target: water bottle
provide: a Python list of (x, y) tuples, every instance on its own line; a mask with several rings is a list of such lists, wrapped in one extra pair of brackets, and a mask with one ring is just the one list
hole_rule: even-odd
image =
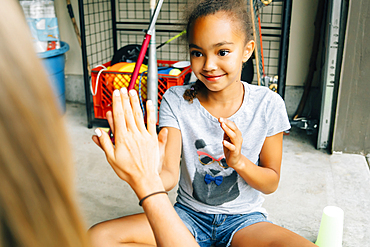
[(20, 3), (23, 9), (25, 16), (30, 28), (33, 39), (34, 45), (36, 52), (43, 52), (60, 48), (60, 42), (58, 24), (57, 19), (55, 13), (54, 1), (50, 0), (37, 0), (29, 1), (21, 0)]

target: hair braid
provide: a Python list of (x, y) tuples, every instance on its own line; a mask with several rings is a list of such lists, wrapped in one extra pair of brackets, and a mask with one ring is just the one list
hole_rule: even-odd
[(183, 93), (183, 98), (191, 103), (193, 103), (193, 99), (196, 98), (197, 95), (199, 91), (205, 85), (199, 80), (197, 80), (189, 89), (185, 90), (184, 95)]

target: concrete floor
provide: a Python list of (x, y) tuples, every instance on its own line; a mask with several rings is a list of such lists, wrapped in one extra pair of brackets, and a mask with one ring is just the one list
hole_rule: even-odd
[[(324, 207), (331, 205), (339, 206), (344, 212), (343, 247), (357, 247), (370, 246), (370, 174), (368, 165), (365, 157), (360, 155), (342, 154), (329, 155), (326, 151), (315, 149), (313, 140), (301, 129), (292, 129), (290, 135), (284, 137), (284, 143), (283, 160), (280, 185), (278, 190), (271, 195), (266, 196), (264, 206), (269, 213), (269, 219), (275, 223), (291, 230), (303, 236), (313, 242), (316, 240)], [(87, 129), (87, 122), (85, 105), (71, 103), (67, 103), (67, 111), (64, 117), (66, 121), (67, 129), (70, 136), (74, 156), (76, 171), (76, 185), (78, 200), (80, 204), (82, 213), (88, 227), (101, 221), (135, 213), (142, 212), (135, 195), (127, 184), (117, 177), (106, 160), (103, 152), (92, 142), (91, 137), (94, 133), (94, 129)], [(175, 201), (176, 191), (174, 190), (169, 193), (171, 201)]]

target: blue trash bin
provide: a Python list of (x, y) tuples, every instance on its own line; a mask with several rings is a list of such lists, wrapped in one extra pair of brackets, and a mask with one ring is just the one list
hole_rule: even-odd
[(64, 70), (65, 66), (65, 58), (64, 53), (69, 50), (69, 46), (66, 42), (61, 42), (61, 46), (59, 49), (47, 51), (46, 52), (38, 53), (38, 57), (41, 58), (50, 82), (54, 92), (58, 100), (60, 107), (62, 113), (64, 114), (66, 110), (65, 87), (65, 74)]

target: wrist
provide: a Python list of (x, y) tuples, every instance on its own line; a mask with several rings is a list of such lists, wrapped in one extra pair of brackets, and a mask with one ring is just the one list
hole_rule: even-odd
[(142, 178), (133, 180), (130, 184), (129, 184), (136, 194), (139, 200), (152, 193), (159, 191), (163, 191), (165, 190), (161, 179), (158, 175), (147, 178)]
[(152, 197), (160, 194), (164, 194), (168, 195), (168, 192), (166, 191), (158, 191), (156, 192), (150, 193), (150, 194), (142, 198), (139, 202), (139, 206), (143, 206), (143, 202), (148, 199), (149, 201), (151, 196)]
[(244, 170), (246, 165), (245, 159), (247, 159), (246, 157), (242, 156), (241, 157), (236, 163), (234, 163), (236, 164), (231, 167), (238, 172), (240, 170)]

